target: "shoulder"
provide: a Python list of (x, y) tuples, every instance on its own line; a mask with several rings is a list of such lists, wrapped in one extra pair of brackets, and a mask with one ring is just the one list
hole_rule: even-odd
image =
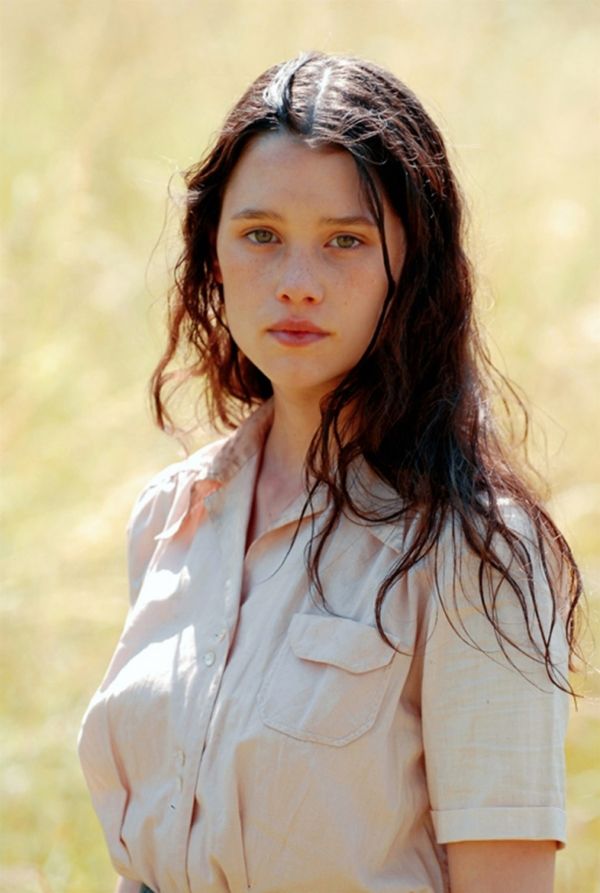
[(179, 502), (184, 491), (189, 493), (194, 486), (194, 498), (202, 498), (203, 482), (207, 493), (214, 489), (216, 484), (231, 478), (240, 467), (260, 448), (272, 417), (272, 401), (266, 401), (252, 413), (229, 435), (211, 442), (182, 460), (171, 464), (150, 479), (137, 498), (130, 518), (129, 531), (135, 531), (136, 523), (150, 511), (158, 517), (171, 511), (173, 502)]
[(489, 526), (478, 518), (468, 520), (466, 524), (455, 513), (447, 518), (432, 556), (434, 603), (439, 610), (434, 612), (433, 623), (436, 631), (432, 638), (447, 646), (446, 638), (455, 633), (466, 642), (488, 653), (501, 652), (514, 665), (530, 668), (530, 657), (541, 665), (558, 666), (562, 677), (567, 652), (563, 611), (566, 596), (560, 558), (548, 529), (533, 511), (513, 500), (506, 499), (499, 502), (496, 520)]
[(148, 494), (164, 490), (169, 490), (182, 478), (192, 476), (198, 479), (203, 479), (207, 477), (211, 477), (218, 457), (233, 435), (210, 442), (183, 459), (170, 464), (152, 476), (142, 489), (138, 499)]
[(160, 527), (160, 518), (166, 519), (176, 496), (184, 488), (191, 487), (194, 483), (214, 480), (214, 472), (217, 459), (232, 436), (211, 442), (184, 459), (170, 464), (154, 475), (144, 486), (136, 498), (128, 523), (128, 531), (131, 536), (142, 522), (148, 523), (150, 514), (155, 517), (156, 525)]
[(148, 566), (160, 540), (167, 538), (177, 532), (188, 514), (193, 498), (201, 498), (216, 488), (215, 466), (218, 458), (230, 438), (223, 438), (202, 448), (183, 460), (169, 465), (152, 477), (143, 488), (136, 499), (127, 524), (128, 564), (131, 603), (135, 601)]

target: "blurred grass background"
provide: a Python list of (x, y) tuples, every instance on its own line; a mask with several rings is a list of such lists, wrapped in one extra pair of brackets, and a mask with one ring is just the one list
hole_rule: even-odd
[[(228, 108), (248, 82), (268, 65), (307, 48), (363, 54), (391, 68), (416, 91), (446, 133), (470, 206), (472, 251), (479, 269), (481, 317), (493, 334), (495, 355), (532, 399), (538, 435), (534, 451), (552, 485), (554, 510), (582, 564), (588, 585), (591, 626), (598, 630), (600, 477), (598, 473), (600, 316), (594, 250), (598, 245), (600, 7), (586, 0), (330, 0), (1, 0), (3, 266), (3, 469), (4, 537), (1, 610), (0, 893), (99, 893), (113, 889), (114, 878), (76, 760), (75, 744), (80, 717), (110, 658), (126, 611), (124, 527), (134, 496), (150, 474), (179, 455), (178, 447), (152, 428), (145, 398), (146, 381), (161, 348), (167, 270), (177, 248), (176, 214), (165, 198), (170, 177), (199, 158)], [(568, 741), (570, 843), (558, 858), (558, 893), (592, 893), (599, 873), (600, 730), (598, 677), (579, 680), (588, 697), (573, 716)]]

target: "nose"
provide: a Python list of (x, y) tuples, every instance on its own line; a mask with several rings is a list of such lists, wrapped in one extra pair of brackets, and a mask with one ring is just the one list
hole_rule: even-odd
[(277, 298), (280, 302), (290, 304), (318, 304), (324, 299), (324, 285), (322, 279), (319, 275), (315, 259), (310, 257), (307, 251), (290, 252), (283, 261), (277, 286)]

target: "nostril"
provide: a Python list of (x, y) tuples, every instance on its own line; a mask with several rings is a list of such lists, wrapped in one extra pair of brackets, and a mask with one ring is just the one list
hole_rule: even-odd
[(320, 292), (307, 288), (290, 288), (289, 284), (285, 289), (277, 290), (276, 295), (278, 300), (283, 303), (304, 304), (311, 304), (320, 303), (322, 296)]

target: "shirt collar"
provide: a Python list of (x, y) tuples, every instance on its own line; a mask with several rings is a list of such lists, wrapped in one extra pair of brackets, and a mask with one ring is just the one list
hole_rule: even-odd
[(273, 420), (273, 399), (271, 398), (259, 406), (238, 428), (225, 442), (206, 471), (205, 477), (218, 482), (223, 485), (233, 478), (242, 467), (261, 450)]
[[(255, 465), (273, 420), (274, 405), (271, 397), (262, 404), (227, 438), (219, 442), (217, 451), (207, 461), (204, 450), (196, 452), (184, 463), (191, 473), (186, 486), (180, 497), (180, 505), (173, 523), (159, 538), (165, 538), (176, 532), (182, 521), (198, 499), (216, 498), (216, 492), (224, 488), (252, 460)], [(363, 456), (353, 463), (348, 476), (348, 490), (357, 507), (372, 516), (380, 513), (381, 521), (365, 525), (369, 531), (383, 543), (398, 551), (402, 549), (405, 536), (405, 525), (384, 519), (386, 515), (398, 509), (399, 494), (369, 466)], [(307, 517), (322, 513), (327, 507), (327, 489), (321, 486), (316, 490), (306, 511)], [(280, 523), (288, 523), (298, 518), (303, 510), (306, 496), (302, 495), (288, 507), (280, 519)], [(345, 514), (354, 518), (355, 522), (365, 524), (359, 517), (346, 510)]]
[[(230, 438), (224, 444), (203, 476), (206, 480), (215, 482), (218, 486), (213, 488), (210, 501), (216, 505), (220, 500), (215, 490), (225, 491), (227, 484), (237, 476), (239, 472), (251, 463), (253, 467), (248, 469), (253, 482), (264, 443), (272, 424), (274, 408), (271, 397), (248, 417)], [(324, 487), (319, 487), (311, 497), (309, 504), (305, 507), (307, 494), (303, 493), (288, 506), (278, 520), (277, 526), (293, 522), (300, 518), (303, 512), (306, 518), (323, 512), (327, 505), (327, 495)]]

